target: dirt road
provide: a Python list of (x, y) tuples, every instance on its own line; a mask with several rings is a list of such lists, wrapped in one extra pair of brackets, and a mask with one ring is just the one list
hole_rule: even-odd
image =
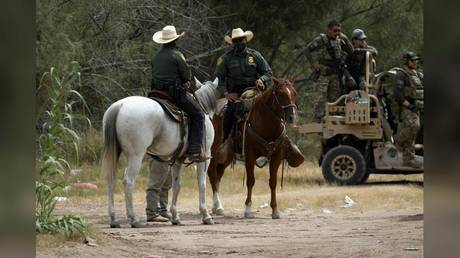
[[(95, 241), (97, 247), (75, 242), (64, 242), (51, 248), (38, 248), (36, 257), (195, 257), (222, 256), (235, 257), (239, 256), (252, 257), (423, 257), (423, 210), (418, 208), (367, 212), (345, 211), (326, 213), (303, 208), (297, 209), (289, 208), (282, 210), (282, 219), (272, 221), (270, 208), (258, 208), (254, 219), (242, 219), (243, 210), (231, 209), (226, 211), (226, 216), (215, 216), (216, 225), (202, 225), (196, 208), (188, 207), (181, 207), (181, 218), (184, 225), (174, 226), (168, 223), (149, 223), (149, 228), (135, 229), (129, 228), (126, 224), (120, 229), (110, 229), (107, 223), (106, 206), (97, 203), (58, 208), (61, 213), (78, 211), (93, 227), (97, 233)], [(137, 214), (143, 214), (143, 203), (135, 206)], [(125, 214), (120, 206), (119, 214)]]

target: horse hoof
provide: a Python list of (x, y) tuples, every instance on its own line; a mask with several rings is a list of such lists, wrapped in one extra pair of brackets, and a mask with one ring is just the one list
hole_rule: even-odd
[(280, 219), (281, 218), (279, 213), (277, 212), (273, 213), (272, 214), (272, 219)]
[(182, 224), (180, 220), (176, 219), (178, 220), (171, 220), (172, 225), (181, 225)]
[(224, 215), (224, 209), (222, 208), (216, 208), (218, 209), (213, 209), (212, 211), (214, 215)]
[(131, 223), (130, 224), (132, 228), (142, 228), (146, 227), (146, 224), (136, 221)]
[(110, 228), (121, 228), (121, 226), (119, 222), (111, 222), (110, 224)]
[(245, 212), (244, 215), (245, 218), (250, 219), (255, 218), (254, 214), (251, 212)]
[(208, 225), (214, 225), (215, 224), (213, 220), (213, 218), (206, 218), (208, 219), (203, 219), (203, 224)]

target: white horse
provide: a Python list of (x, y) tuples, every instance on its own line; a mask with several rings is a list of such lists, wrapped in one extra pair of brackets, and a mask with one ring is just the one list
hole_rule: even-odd
[[(179, 146), (181, 142), (181, 125), (171, 119), (157, 102), (149, 98), (138, 96), (131, 96), (120, 100), (112, 104), (106, 111), (103, 118), (104, 149), (102, 163), (102, 171), (107, 175), (108, 187), (108, 209), (111, 227), (120, 227), (120, 223), (116, 219), (114, 205), (114, 189), (120, 153), (124, 153), (127, 158), (127, 165), (123, 178), (127, 216), (132, 227), (142, 227), (146, 225), (136, 219), (133, 209), (133, 199), (132, 194), (135, 183), (135, 179), (140, 170), (143, 158), (147, 151), (152, 154), (166, 160), (170, 158)], [(212, 82), (208, 81), (203, 85), (195, 78), (197, 87), (196, 96), (208, 114), (205, 117), (205, 145), (206, 156), (211, 156), (211, 148), (214, 138), (214, 131), (211, 120), (216, 108), (216, 90), (218, 82), (217, 78)], [(199, 191), (199, 208), (204, 224), (214, 224), (213, 220), (206, 208), (206, 171), (211, 161), (207, 160), (197, 164), (197, 175)], [(180, 188), (180, 172), (182, 157), (171, 168), (173, 181), (172, 185), (173, 195), (170, 211), (172, 216), (171, 222), (175, 225), (180, 223), (180, 219), (177, 213), (176, 204)], [(179, 157), (184, 155), (188, 145), (188, 128), (187, 126), (184, 146)]]

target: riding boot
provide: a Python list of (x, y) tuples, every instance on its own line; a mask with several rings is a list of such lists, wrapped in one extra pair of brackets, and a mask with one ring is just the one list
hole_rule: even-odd
[(202, 147), (203, 136), (204, 128), (204, 114), (201, 108), (198, 103), (194, 100), (192, 96), (184, 93), (182, 96), (176, 99), (176, 104), (185, 112), (189, 115), (190, 119), (190, 132), (188, 144), (189, 147), (187, 153), (187, 163), (200, 162), (204, 161), (206, 158), (203, 152)]
[(288, 139), (288, 141), (286, 145), (285, 146), (285, 157), (288, 162), (289, 166), (293, 167), (297, 167), (301, 165), (304, 161), (304, 157), (302, 153), (296, 144), (295, 144)]

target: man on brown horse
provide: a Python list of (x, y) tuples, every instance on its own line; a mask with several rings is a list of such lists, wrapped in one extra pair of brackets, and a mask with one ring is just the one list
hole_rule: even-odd
[(219, 80), (218, 90), (220, 94), (225, 96), (228, 101), (227, 107), (224, 116), (224, 141), (227, 139), (236, 121), (235, 114), (237, 107), (237, 103), (242, 93), (249, 87), (256, 87), (262, 90), (271, 83), (272, 73), (271, 69), (261, 54), (257, 51), (246, 46), (249, 41), (254, 37), (252, 31), (244, 31), (240, 28), (232, 30), (231, 38), (227, 34), (224, 39), (228, 44), (232, 45), (232, 49), (217, 59), (217, 65), (215, 75)]
[[(295, 90), (289, 80), (280, 80), (273, 78), (274, 84), (272, 82), (272, 73), (270, 68), (258, 51), (246, 48), (246, 42), (252, 39), (253, 35), (250, 31), (244, 32), (240, 28), (232, 30), (232, 36), (226, 36), (225, 41), (233, 45), (233, 49), (222, 56), (217, 60), (216, 76), (219, 80), (219, 87), (221, 94), (227, 98), (228, 102), (223, 123), (220, 116), (213, 117), (213, 123), (216, 135), (212, 148), (212, 159), (208, 170), (208, 174), (213, 191), (213, 213), (223, 215), (223, 207), (220, 200), (219, 193), (219, 189), (220, 181), (226, 167), (233, 161), (234, 157), (233, 139), (229, 136), (236, 121), (235, 114), (237, 104), (244, 90), (255, 86), (265, 94), (271, 95), (277, 92), (284, 91), (281, 95), (293, 97), (295, 94)], [(277, 157), (286, 158), (288, 161), (289, 165), (296, 167), (303, 162), (303, 156), (297, 147), (288, 140), (285, 130), (276, 146), (277, 152)], [(283, 114), (279, 114), (280, 119), (280, 123), (288, 122), (289, 123), (294, 122), (295, 118), (292, 112), (290, 114), (285, 113), (283, 108)], [(258, 112), (260, 121), (273, 116), (269, 109), (264, 112)], [(276, 102), (270, 104), (276, 104), (281, 108), (279, 101), (288, 102), (287, 97), (278, 97)], [(264, 157), (270, 158), (274, 149), (267, 153), (263, 153), (255, 158)], [(291, 109), (296, 108), (294, 99), (293, 103), (288, 104)], [(271, 87), (270, 93), (267, 93), (265, 89)], [(279, 85), (284, 85), (279, 87), (274, 85)], [(289, 83), (290, 87), (286, 87)]]

